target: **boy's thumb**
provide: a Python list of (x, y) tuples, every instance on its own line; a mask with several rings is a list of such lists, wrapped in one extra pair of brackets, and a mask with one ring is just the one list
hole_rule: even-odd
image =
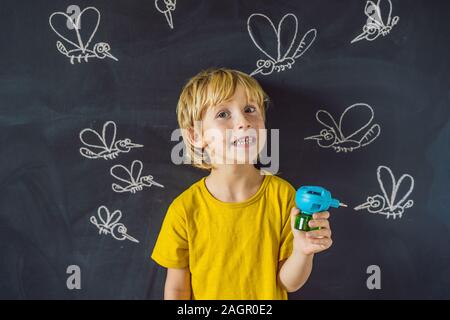
[(300, 211), (297, 207), (293, 207), (291, 210), (291, 226), (294, 230), (295, 220), (296, 216), (300, 213)]

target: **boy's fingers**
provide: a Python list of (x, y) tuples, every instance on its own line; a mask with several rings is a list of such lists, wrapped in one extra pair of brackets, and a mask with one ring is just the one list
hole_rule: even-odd
[(313, 219), (328, 219), (330, 217), (330, 213), (328, 211), (324, 211), (322, 212), (314, 213), (313, 215)]
[(313, 228), (319, 227), (323, 228), (330, 229), (330, 225), (328, 220), (324, 219), (314, 219), (309, 221), (309, 226)]
[(291, 209), (291, 216), (294, 216), (295, 217), (300, 211), (298, 208), (294, 207)]
[(328, 238), (323, 238), (325, 239), (314, 239), (310, 240), (312, 244), (319, 245), (327, 247), (331, 246), (333, 242), (332, 241), (332, 240)]
[(326, 237), (330, 238), (332, 233), (330, 229), (327, 229), (323, 228), (325, 229), (311, 231), (307, 232), (307, 236), (310, 238), (317, 238)]

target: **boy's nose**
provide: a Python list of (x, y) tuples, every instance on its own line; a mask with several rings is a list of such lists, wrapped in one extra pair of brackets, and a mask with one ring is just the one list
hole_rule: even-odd
[(251, 127), (251, 123), (248, 120), (244, 115), (240, 115), (238, 119), (238, 129), (246, 129)]
[(245, 124), (243, 123), (238, 126), (238, 129), (246, 129), (251, 127), (251, 124), (247, 121)]

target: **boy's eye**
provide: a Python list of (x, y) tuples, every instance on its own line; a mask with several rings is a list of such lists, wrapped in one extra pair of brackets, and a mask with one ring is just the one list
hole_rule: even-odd
[(228, 116), (228, 112), (222, 111), (218, 113), (217, 116), (219, 118), (226, 118)]
[(245, 111), (246, 112), (247, 112), (251, 113), (256, 111), (256, 108), (254, 106), (248, 105), (250, 106), (246, 106)]

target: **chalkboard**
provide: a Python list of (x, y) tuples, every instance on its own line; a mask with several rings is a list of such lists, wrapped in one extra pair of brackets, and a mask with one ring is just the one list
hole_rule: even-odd
[[(0, 299), (162, 299), (166, 271), (149, 258), (170, 201), (208, 172), (171, 162), (171, 150), (180, 141), (172, 141), (171, 134), (177, 127), (175, 108), (183, 84), (198, 71), (212, 67), (227, 67), (253, 74), (271, 98), (266, 127), (280, 130), (280, 163), (277, 174), (295, 186), (319, 185), (331, 190), (334, 196), (350, 206), (332, 210), (333, 248), (316, 256), (314, 270), (307, 284), (289, 299), (389, 299), (412, 298), (439, 299), (450, 298), (450, 78), (449, 1), (401, 0), (240, 1), (182, 0), (162, 5), (163, 1), (59, 1), (3, 0), (0, 5), (0, 133), (1, 148), (0, 165)], [(377, 288), (370, 287), (373, 266), (378, 267), (381, 283)], [(292, 41), (302, 41), (299, 53), (288, 53)], [(123, 183), (127, 173), (137, 178), (134, 184)], [(70, 287), (76, 282), (74, 269), (79, 268), (79, 287)], [(381, 198), (386, 204), (375, 203)]]

